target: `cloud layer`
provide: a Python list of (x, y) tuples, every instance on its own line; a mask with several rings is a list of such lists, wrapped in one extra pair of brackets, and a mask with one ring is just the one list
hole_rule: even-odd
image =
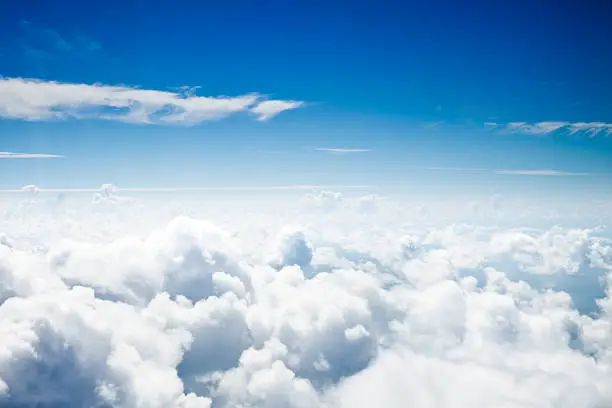
[(106, 184), (88, 202), (65, 196), (52, 201), (35, 194), (26, 202), (1, 200), (0, 269), (0, 405), (12, 406), (115, 407), (364, 407), (467, 408), (477, 406), (586, 408), (610, 406), (612, 397), (612, 242), (596, 226), (575, 228), (449, 224), (429, 226), (425, 212), (410, 211), (403, 203), (373, 195), (351, 198), (335, 192), (315, 192), (297, 203), (275, 201), (231, 203), (169, 197), (155, 201), (118, 200), (118, 188)]
[(252, 94), (234, 97), (211, 97), (195, 96), (190, 92), (174, 92), (142, 89), (124, 86), (78, 84), (17, 78), (0, 78), (0, 118), (36, 121), (60, 120), (68, 118), (84, 119), (89, 118), (96, 118), (143, 124), (195, 124), (209, 120), (220, 119), (239, 112), (250, 112), (257, 116), (257, 120), (269, 120), (283, 111), (299, 107), (303, 103), (295, 101), (265, 100), (260, 95)]

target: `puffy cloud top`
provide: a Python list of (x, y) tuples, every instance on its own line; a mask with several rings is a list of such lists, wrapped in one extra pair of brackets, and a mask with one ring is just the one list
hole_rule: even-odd
[[(410, 213), (403, 207), (392, 213), (369, 206), (379, 198), (353, 199), (326, 194), (335, 203), (334, 207), (264, 208), (248, 217), (245, 211), (222, 206), (217, 213), (197, 202), (183, 202), (175, 211), (163, 202), (108, 202), (106, 207), (70, 198), (62, 208), (51, 211), (39, 202), (41, 193), (30, 207), (0, 201), (5, 234), (0, 236), (0, 406), (93, 407), (335, 407), (472, 407), (476, 406), (588, 408), (610, 406), (612, 397), (612, 244), (601, 228), (523, 228), (453, 224), (444, 226), (418, 225), (405, 222)], [(103, 186), (97, 194), (109, 198), (119, 193), (113, 186)]]
[(313, 251), (311, 245), (306, 239), (304, 232), (298, 227), (286, 227), (279, 235), (277, 239), (278, 243), (276, 258), (274, 263), (281, 267), (295, 265), (304, 268), (309, 266), (313, 257)]

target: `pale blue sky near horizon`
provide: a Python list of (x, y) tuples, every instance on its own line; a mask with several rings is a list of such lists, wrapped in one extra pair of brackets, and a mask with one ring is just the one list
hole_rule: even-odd
[[(31, 184), (52, 188), (85, 188), (107, 183), (128, 187), (171, 187), (309, 185), (368, 185), (388, 189), (429, 189), (459, 193), (463, 189), (490, 191), (520, 189), (525, 192), (612, 193), (612, 45), (612, 28), (605, 22), (612, 10), (605, 2), (515, 2), (495, 5), (489, 2), (359, 1), (239, 1), (166, 6), (140, 2), (106, 1), (105, 7), (64, 0), (56, 2), (30, 1), (6, 3), (0, 16), (0, 152), (59, 155), (60, 159), (0, 154), (0, 185), (15, 187)], [(238, 98), (222, 106), (196, 97), (244, 96), (254, 93), (261, 95), (243, 106)], [(284, 101), (279, 105), (263, 105), (267, 99)], [(179, 87), (198, 87), (187, 92)], [(164, 91), (152, 96), (145, 91)]]

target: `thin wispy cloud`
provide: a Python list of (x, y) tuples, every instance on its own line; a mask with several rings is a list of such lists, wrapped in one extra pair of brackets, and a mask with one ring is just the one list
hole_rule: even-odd
[(19, 28), (21, 36), (20, 46), (24, 55), (30, 58), (39, 59), (52, 59), (58, 55), (64, 55), (73, 51), (75, 47), (57, 31), (50, 28), (41, 26), (22, 19), (19, 23)]
[(19, 24), (21, 39), (21, 46), (26, 50), (35, 50), (38, 54), (42, 53), (48, 57), (61, 56), (65, 56), (69, 53), (74, 54), (78, 54), (88, 52), (95, 52), (101, 50), (102, 46), (99, 42), (87, 35), (80, 33), (71, 36), (60, 32), (54, 29), (37, 24), (31, 21), (21, 20)]
[(340, 154), (361, 153), (370, 152), (371, 150), (372, 149), (356, 148), (317, 148), (313, 149), (316, 151), (320, 151), (329, 153)]
[(65, 156), (58, 155), (52, 154), (30, 153), (24, 153), (4, 152), (0, 152), (0, 159), (28, 159), (51, 158), (64, 158)]
[(280, 113), (284, 111), (295, 109), (302, 106), (304, 103), (300, 101), (269, 100), (261, 102), (251, 109), (251, 112), (256, 114), (259, 121), (265, 121), (272, 118), (276, 116)]
[(486, 122), (483, 124), (487, 127), (505, 131), (535, 135), (544, 135), (559, 132), (565, 132), (569, 134), (583, 134), (591, 137), (602, 136), (608, 136), (612, 135), (612, 123), (602, 122), (578, 122), (556, 121), (544, 121), (531, 123), (525, 122), (513, 122), (502, 124), (494, 122)]
[(422, 128), (429, 129), (437, 127), (443, 123), (442, 121), (438, 121), (436, 122), (428, 123), (422, 126), (424, 127)]
[(102, 188), (43, 188), (33, 185), (26, 185), (19, 189), (0, 189), (0, 193), (22, 193), (26, 192), (47, 193), (87, 193), (98, 192), (102, 190), (112, 190), (113, 192), (152, 193), (180, 192), (235, 191), (264, 191), (319, 190), (323, 189), (328, 190), (360, 190), (369, 189), (373, 187), (368, 185), (283, 185), (261, 186), (228, 186), (194, 187), (171, 187), (147, 188), (145, 187), (121, 188), (111, 185), (103, 185)]
[(467, 168), (451, 167), (431, 167), (426, 169), (426, 170), (430, 171), (434, 171), (455, 172), (470, 172), (479, 173), (491, 171), (492, 170), (482, 169)]
[[(36, 75), (47, 76), (52, 66), (55, 70), (59, 66), (84, 67), (90, 67), (92, 63), (100, 64), (103, 57), (101, 53), (102, 45), (93, 38), (84, 33), (74, 31), (58, 30), (29, 21), (21, 20), (15, 34), (18, 39), (13, 46), (9, 45), (8, 50), (11, 54), (10, 58), (14, 58), (25, 63), (26, 72), (36, 72)], [(62, 27), (58, 24), (57, 28)]]
[(591, 173), (572, 172), (553, 170), (495, 170), (494, 172), (495, 174), (516, 175), (539, 176), (587, 176)]
[(0, 78), (0, 119), (13, 119), (31, 121), (54, 121), (68, 119), (90, 119), (94, 118), (140, 124), (180, 124), (189, 125), (223, 118), (241, 112), (253, 113), (259, 121), (263, 121), (271, 119), (280, 113), (301, 106), (302, 102), (294, 101), (266, 100), (263, 96), (254, 93), (233, 97), (215, 97), (195, 96), (193, 92), (175, 92), (143, 89), (127, 86), (115, 86), (99, 84), (80, 84), (17, 78)]
[(534, 176), (587, 176), (592, 175), (592, 173), (574, 172), (557, 170), (547, 169), (539, 169), (535, 170), (525, 169), (492, 169), (470, 168), (442, 167), (433, 167), (427, 169), (433, 171), (444, 171), (460, 173), (483, 174), (513, 175)]

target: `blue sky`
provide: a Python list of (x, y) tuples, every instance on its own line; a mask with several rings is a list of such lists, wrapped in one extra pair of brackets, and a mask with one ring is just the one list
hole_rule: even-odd
[[(11, 187), (34, 184), (44, 187), (90, 187), (109, 182), (126, 187), (317, 184), (322, 185), (371, 185), (389, 188), (440, 187), (441, 192), (474, 185), (487, 191), (518, 186), (572, 192), (582, 188), (610, 192), (612, 167), (612, 28), (609, 23), (612, 7), (602, 1), (513, 2), (401, 1), (235, 1), (156, 5), (142, 1), (119, 2), (25, 1), (5, 4), (0, 19), (0, 152), (60, 155), (64, 158), (9, 158), (0, 154), (0, 185)], [(259, 97), (243, 107), (237, 99), (223, 115), (196, 97), (245, 97), (255, 92)], [(166, 92), (161, 96), (128, 92), (132, 88)], [(97, 84), (95, 99), (85, 96)], [(260, 105), (268, 100), (281, 101), (279, 105)], [(366, 150), (338, 152), (325, 148)], [(61, 84), (48, 91), (50, 80)], [(85, 88), (69, 88), (67, 84), (81, 84)], [(109, 94), (116, 105), (107, 105)], [(270, 118), (260, 112), (272, 110)]]

